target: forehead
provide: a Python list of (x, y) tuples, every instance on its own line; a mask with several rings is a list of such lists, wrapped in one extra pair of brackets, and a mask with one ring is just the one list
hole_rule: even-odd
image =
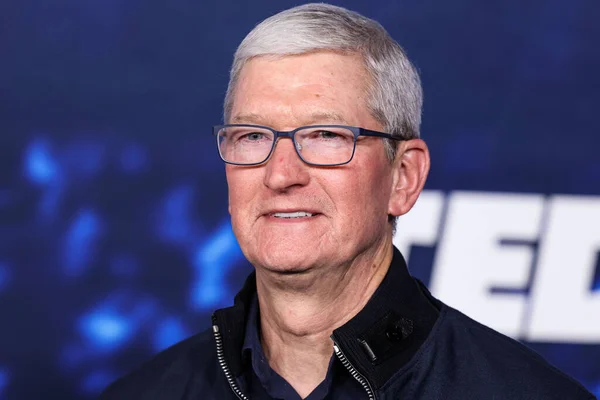
[(356, 54), (344, 54), (333, 52), (316, 52), (307, 54), (279, 57), (257, 57), (248, 61), (241, 70), (234, 94), (230, 117), (232, 123), (259, 123), (270, 125), (284, 117), (291, 124), (301, 125), (319, 122), (357, 123), (366, 107), (365, 101), (368, 84), (368, 76), (361, 57)]

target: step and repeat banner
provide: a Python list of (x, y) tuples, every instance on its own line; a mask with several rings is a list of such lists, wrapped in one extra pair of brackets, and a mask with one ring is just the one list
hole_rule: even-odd
[[(0, 399), (93, 399), (108, 383), (164, 348), (209, 326), (211, 310), (229, 305), (251, 267), (244, 260), (230, 227), (224, 172), (210, 127), (221, 122), (221, 108), (233, 52), (246, 33), (263, 18), (300, 3), (288, 0), (228, 1), (60, 1), (25, 0), (3, 2), (0, 14)], [(405, 48), (421, 73), (425, 94), (423, 136), (431, 149), (432, 169), (426, 189), (413, 210), (399, 221), (395, 244), (405, 252), (412, 273), (424, 281), (439, 298), (476, 319), (525, 343), (600, 396), (600, 49), (600, 4), (597, 0), (424, 1), (350, 0), (334, 2), (378, 20)]]

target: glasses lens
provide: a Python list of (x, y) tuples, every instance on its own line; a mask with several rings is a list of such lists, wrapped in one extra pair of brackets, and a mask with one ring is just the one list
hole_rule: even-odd
[(308, 127), (297, 132), (295, 138), (299, 152), (304, 160), (309, 163), (323, 165), (334, 165), (347, 163), (352, 157), (354, 151), (355, 141), (354, 133), (350, 129), (337, 127)]
[(224, 161), (236, 164), (240, 164), (244, 165), (261, 163), (265, 161), (271, 151), (274, 137), (273, 133), (268, 129), (250, 126), (228, 126), (220, 129), (217, 134), (217, 141), (220, 154)]

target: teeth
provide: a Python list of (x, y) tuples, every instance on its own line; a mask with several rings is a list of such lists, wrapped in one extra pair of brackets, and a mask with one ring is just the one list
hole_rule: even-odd
[(284, 213), (278, 212), (280, 213), (275, 213), (271, 214), (275, 217), (280, 218), (294, 218), (309, 217), (313, 216), (313, 214), (306, 212), (300, 211), (298, 212)]

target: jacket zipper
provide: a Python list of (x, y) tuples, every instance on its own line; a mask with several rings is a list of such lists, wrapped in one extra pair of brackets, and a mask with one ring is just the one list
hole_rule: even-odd
[(218, 362), (222, 369), (229, 384), (231, 389), (237, 397), (241, 400), (250, 400), (246, 395), (242, 393), (234, 379), (230, 370), (225, 360), (223, 353), (223, 345), (221, 336), (218, 325), (214, 324), (213, 327), (213, 334), (215, 339), (216, 345)]
[(375, 394), (370, 384), (366, 378), (352, 365), (348, 359), (343, 353), (338, 345), (334, 341), (334, 351), (336, 355), (343, 365), (348, 371), (351, 375), (363, 388), (366, 392), (368, 396), (369, 400), (375, 400), (376, 398)]
[[(223, 347), (222, 340), (218, 325), (214, 324), (213, 327), (213, 334), (215, 339), (218, 362), (224, 373), (227, 381), (235, 395), (241, 400), (249, 400), (249, 398), (240, 390), (231, 373), (223, 355)], [(334, 344), (334, 352), (343, 365), (351, 375), (363, 388), (367, 394), (369, 400), (376, 400), (376, 396), (367, 379), (354, 367), (343, 353), (335, 341)]]

